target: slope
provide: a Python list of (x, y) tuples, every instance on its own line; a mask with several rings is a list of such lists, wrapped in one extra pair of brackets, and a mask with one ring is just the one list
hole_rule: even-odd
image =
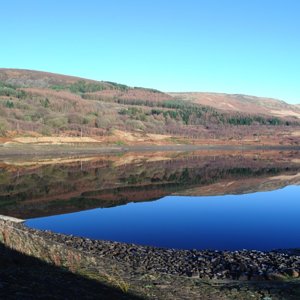
[(285, 117), (293, 117), (300, 118), (300, 107), (296, 105), (292, 105), (280, 100), (269, 98), (258, 97), (245, 95), (235, 94), (213, 93), (202, 93), (197, 92), (193, 93), (169, 93), (173, 98), (192, 102), (193, 103), (210, 106), (229, 112), (247, 112), (251, 114), (263, 114), (272, 116)]
[(126, 143), (162, 141), (166, 143), (231, 143), (237, 142), (298, 144), (300, 119), (299, 108), (280, 101), (239, 95), (233, 95), (198, 93), (167, 94), (154, 89), (134, 87), (107, 81), (97, 81), (62, 75), (28, 70), (0, 69), (0, 135), (2, 143), (17, 138), (26, 136), (33, 137), (56, 136), (65, 137), (90, 137), (105, 143)]

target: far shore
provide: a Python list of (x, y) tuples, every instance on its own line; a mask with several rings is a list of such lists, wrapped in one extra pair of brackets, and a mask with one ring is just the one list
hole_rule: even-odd
[(190, 151), (213, 150), (236, 151), (248, 151), (259, 150), (264, 151), (268, 150), (287, 151), (300, 151), (300, 146), (288, 145), (228, 145), (225, 144), (221, 145), (216, 144), (212, 145), (207, 144), (195, 145), (180, 144), (166, 145), (153, 145), (149, 144), (129, 145), (110, 145), (88, 144), (82, 143), (80, 144), (62, 144), (58, 145), (44, 144), (8, 144), (10, 145), (0, 144), (0, 157), (23, 156), (44, 156), (75, 155), (90, 155), (112, 153), (137, 152), (175, 151), (183, 152)]

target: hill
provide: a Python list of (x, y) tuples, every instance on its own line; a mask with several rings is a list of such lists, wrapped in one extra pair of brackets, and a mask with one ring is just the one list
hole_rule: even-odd
[(1, 142), (14, 141), (20, 143), (27, 141), (19, 137), (52, 137), (52, 142), (54, 137), (90, 137), (95, 141), (113, 143), (195, 143), (238, 143), (242, 141), (246, 143), (289, 144), (298, 144), (300, 128), (300, 108), (278, 100), (239, 95), (231, 95), (207, 93), (173, 93), (167, 94), (154, 89), (134, 87), (107, 81), (97, 81), (74, 77), (30, 70), (0, 69), (0, 132)]
[(235, 94), (211, 93), (169, 93), (172, 97), (183, 100), (202, 105), (212, 106), (214, 108), (229, 112), (247, 112), (251, 114), (261, 114), (273, 116), (284, 117), (294, 117), (300, 119), (300, 105), (292, 105), (280, 100), (269, 98), (257, 97), (245, 95)]

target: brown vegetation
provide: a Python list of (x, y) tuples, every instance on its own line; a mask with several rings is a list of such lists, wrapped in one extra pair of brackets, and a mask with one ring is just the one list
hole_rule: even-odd
[(297, 145), (300, 137), (294, 133), (299, 131), (300, 125), (300, 107), (289, 105), (282, 101), (239, 95), (234, 95), (199, 93), (186, 93), (166, 94), (156, 90), (128, 86), (111, 82), (88, 80), (74, 77), (34, 71), (22, 70), (0, 69), (0, 142), (12, 140), (17, 137), (29, 136), (37, 138), (46, 136), (59, 137), (61, 142), (67, 142), (66, 137), (89, 137), (98, 142), (124, 144), (145, 143), (157, 143), (238, 144), (242, 143), (255, 144), (289, 144)]
[(247, 112), (253, 114), (261, 114), (277, 116), (282, 117), (295, 117), (300, 119), (300, 105), (291, 105), (283, 101), (277, 99), (257, 97), (245, 95), (233, 94), (211, 93), (170, 93), (172, 97), (180, 99), (203, 105), (211, 106), (225, 111), (234, 112)]

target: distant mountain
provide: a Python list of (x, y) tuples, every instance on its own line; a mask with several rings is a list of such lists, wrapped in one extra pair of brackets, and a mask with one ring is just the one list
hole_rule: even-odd
[(174, 98), (192, 102), (198, 104), (210, 106), (219, 109), (230, 112), (246, 112), (252, 114), (262, 114), (275, 116), (282, 117), (294, 117), (300, 119), (300, 105), (292, 105), (280, 100), (269, 98), (257, 97), (245, 95), (235, 94), (211, 93), (200, 93), (169, 93)]
[(241, 95), (234, 95), (207, 93), (166, 93), (153, 89), (138, 87), (132, 87), (114, 82), (90, 80), (76, 77), (29, 70), (7, 69), (0, 69), (0, 143), (11, 141), (18, 137), (26, 136), (33, 137), (51, 136), (70, 137), (92, 137), (100, 142), (121, 144), (144, 143), (191, 143), (241, 143), (241, 141), (252, 144), (297, 144), (300, 136), (300, 106), (291, 105), (279, 100)]

